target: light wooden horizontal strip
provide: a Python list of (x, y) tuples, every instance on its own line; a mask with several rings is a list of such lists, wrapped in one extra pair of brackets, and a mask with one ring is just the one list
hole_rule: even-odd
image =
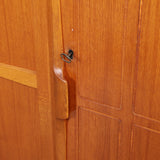
[(6, 80), (11, 80), (18, 83), (25, 85), (30, 87), (37, 88), (37, 79), (36, 72), (31, 70), (25, 69), (20, 67), (12, 66), (14, 65), (9, 65), (2, 63), (0, 63), (0, 77), (3, 78), (8, 79)]

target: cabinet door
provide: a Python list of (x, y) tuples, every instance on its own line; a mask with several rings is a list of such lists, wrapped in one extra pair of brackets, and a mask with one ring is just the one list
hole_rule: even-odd
[(45, 0), (37, 1), (39, 0), (0, 0), (0, 160), (54, 160), (53, 137), (53, 133), (51, 95), (51, 84), (49, 52), (48, 23), (49, 1)]
[[(74, 58), (70, 64), (64, 62), (64, 76), (68, 83), (69, 97), (69, 107), (70, 111), (66, 126), (65, 134), (66, 138), (66, 150), (63, 159), (72, 160), (126, 160), (130, 159), (137, 160), (142, 160), (160, 159), (160, 98), (160, 56), (159, 43), (160, 13), (159, 15), (160, 4), (158, 0), (117, 0), (113, 1), (109, 0), (103, 0), (99, 1), (93, 0), (61, 0), (57, 6), (58, 10), (57, 14), (61, 15), (61, 36), (63, 40), (63, 52), (67, 52), (71, 48), (74, 52)], [(61, 154), (61, 150), (57, 150), (55, 154)]]

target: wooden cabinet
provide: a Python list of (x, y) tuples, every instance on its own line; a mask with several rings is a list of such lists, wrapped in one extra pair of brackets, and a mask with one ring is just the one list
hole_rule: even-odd
[[(37, 0), (33, 1), (29, 0), (0, 1), (0, 29), (0, 127), (0, 159), (5, 160), (75, 160), (160, 160), (160, 100), (160, 56), (159, 43), (160, 13), (159, 15), (160, 4), (158, 0), (103, 0), (99, 1), (93, 0)], [(60, 54), (62, 53), (67, 54), (71, 48), (74, 53), (71, 63), (67, 63), (62, 60)]]

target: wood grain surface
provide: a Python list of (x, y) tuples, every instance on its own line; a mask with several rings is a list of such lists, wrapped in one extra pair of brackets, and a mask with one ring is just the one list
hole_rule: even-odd
[(3, 63), (0, 63), (0, 77), (9, 80), (25, 85), (30, 87), (37, 88), (37, 81), (36, 72), (34, 72), (34, 71), (22, 68), (13, 66), (12, 65), (8, 65)]
[(51, 50), (49, 46), (49, 37), (50, 33), (49, 26), (49, 13), (51, 10), (51, 1), (41, 0), (42, 1), (20, 0), (0, 0), (0, 20), (1, 18), (0, 29), (0, 93), (0, 159), (5, 160), (54, 160), (54, 142), (53, 113), (52, 92), (51, 85), (52, 81), (53, 61), (51, 54)]
[[(73, 49), (75, 54), (72, 64), (65, 64), (65, 72), (66, 78), (69, 85), (69, 95), (72, 94), (71, 99), (69, 96), (70, 108), (70, 116), (67, 122), (67, 158), (70, 160), (102, 160), (107, 159), (111, 160), (146, 159), (150, 160), (155, 159), (159, 159), (159, 148), (160, 144), (158, 140), (160, 128), (159, 115), (159, 107), (160, 101), (158, 97), (160, 96), (159, 87), (160, 80), (159, 77), (159, 37), (160, 15), (158, 11), (160, 6), (158, 0), (153, 1), (149, 0), (131, 0), (133, 1), (121, 0), (112, 1), (106, 0), (99, 1), (93, 0), (82, 0), (78, 1), (70, 0), (61, 0), (61, 8), (64, 50)], [(73, 98), (75, 94), (77, 98)]]
[[(159, 107), (160, 103), (160, 92), (159, 88), (160, 80), (159, 76), (160, 70), (159, 32), (160, 24), (160, 16), (159, 12), (160, 4), (158, 0), (114, 0), (116, 1), (104, 0), (99, 1), (93, 0), (34, 0), (0, 0), (0, 7), (0, 78), (0, 159), (5, 160), (87, 160), (159, 160), (160, 138), (160, 111)], [(67, 53), (70, 48), (74, 51), (73, 61), (69, 64), (64, 63), (60, 57), (60, 53)]]

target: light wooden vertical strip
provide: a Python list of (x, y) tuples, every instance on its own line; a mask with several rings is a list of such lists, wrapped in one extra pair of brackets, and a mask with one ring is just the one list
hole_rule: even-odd
[(54, 160), (54, 144), (53, 137), (54, 137), (53, 133), (54, 124), (53, 126), (52, 98), (52, 94), (53, 92), (51, 88), (51, 80), (52, 82), (51, 75), (51, 58), (49, 46), (49, 36), (48, 29), (50, 21), (48, 21), (48, 15), (49, 9), (50, 11), (49, 5), (51, 1), (41, 0), (39, 1), (32, 1), (33, 6), (34, 10), (33, 13), (34, 21), (33, 25), (35, 29), (34, 34), (34, 43), (35, 41), (34, 48), (35, 57), (37, 72), (37, 89), (38, 87), (37, 94), (38, 104), (39, 108), (40, 124), (40, 133), (41, 155), (41, 159), (44, 160)]

